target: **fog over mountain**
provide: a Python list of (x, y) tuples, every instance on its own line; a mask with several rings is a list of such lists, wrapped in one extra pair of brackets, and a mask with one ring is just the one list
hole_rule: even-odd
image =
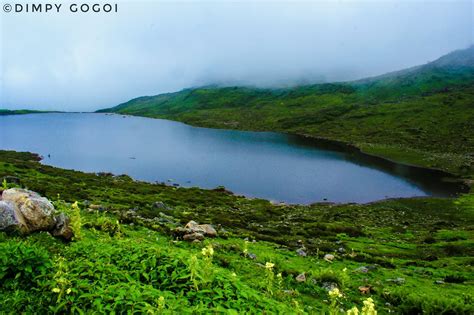
[(142, 95), (153, 95), (199, 85), (247, 85), (269, 87), (357, 79), (426, 63), (456, 49), (465, 48), (474, 42), (473, 1), (306, 1), (302, 2), (260, 1), (204, 1), (118, 2), (118, 13), (72, 13), (65, 9), (59, 13), (30, 13), (0, 12), (1, 23), (0, 56), (0, 108), (17, 109), (21, 108), (89, 111), (112, 106)]

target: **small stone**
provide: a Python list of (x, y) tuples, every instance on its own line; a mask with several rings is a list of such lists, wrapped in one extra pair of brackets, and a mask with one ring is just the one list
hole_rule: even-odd
[(338, 252), (342, 254), (343, 253), (345, 253), (345, 249), (342, 247), (341, 246), (338, 250)]
[(300, 248), (296, 250), (296, 252), (299, 256), (306, 257), (307, 255), (307, 253), (302, 249), (304, 248)]
[(183, 240), (188, 241), (201, 240), (199, 241), (204, 240), (204, 235), (200, 233), (195, 232), (193, 233), (187, 234), (183, 236)]
[(161, 201), (156, 201), (158, 202), (154, 202), (152, 206), (154, 207), (152, 208), (161, 209), (165, 209), (169, 208), (165, 205), (165, 203)]
[(334, 260), (335, 256), (331, 254), (328, 254), (324, 255), (323, 259), (329, 262), (332, 262)]
[(305, 282), (306, 280), (306, 278), (305, 273), (303, 273), (299, 274), (296, 278), (296, 281), (299, 282)]
[(360, 267), (355, 269), (356, 272), (367, 273), (369, 272), (369, 268), (368, 268), (364, 266)]
[(321, 287), (327, 291), (331, 291), (335, 289), (338, 289), (338, 285), (336, 283), (330, 282), (323, 282)]
[(441, 285), (446, 283), (442, 280), (437, 280), (436, 279), (435, 284)]
[(101, 205), (91, 204), (90, 206), (89, 204), (89, 209), (100, 211), (104, 211), (105, 209), (106, 208)]
[(370, 292), (371, 287), (369, 286), (359, 286), (359, 288), (358, 288), (361, 294), (369, 294)]
[(388, 282), (392, 282), (396, 284), (401, 285), (405, 283), (405, 279), (401, 277), (398, 277), (394, 279), (387, 279)]
[(253, 260), (254, 260), (258, 257), (256, 255), (252, 253), (248, 253), (247, 256), (249, 258)]

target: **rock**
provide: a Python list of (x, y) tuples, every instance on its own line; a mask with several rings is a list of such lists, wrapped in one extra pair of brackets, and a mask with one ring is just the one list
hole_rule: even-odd
[(247, 256), (249, 258), (253, 260), (254, 260), (258, 257), (256, 255), (252, 253), (248, 253)]
[(369, 268), (368, 268), (364, 266), (360, 267), (355, 269), (356, 272), (367, 273), (369, 272)]
[(192, 233), (191, 232), (191, 230), (186, 228), (181, 227), (177, 227), (174, 231), (175, 235), (179, 237), (183, 237), (184, 235)]
[(54, 216), (55, 209), (51, 202), (47, 199), (34, 192), (28, 190), (16, 188), (6, 190), (2, 192), (2, 201), (9, 202), (15, 207), (15, 211), (19, 211), (24, 218), (28, 231), (24, 232), (29, 232), (41, 230), (52, 230), (56, 222)]
[(327, 291), (329, 291), (327, 292), (331, 291), (335, 289), (338, 289), (338, 285), (336, 283), (330, 282), (323, 282), (321, 287)]
[(306, 257), (307, 255), (307, 253), (302, 249), (304, 248), (300, 248), (296, 250), (296, 252), (299, 256)]
[(57, 215), (53, 205), (47, 198), (42, 197), (35, 192), (23, 189), (15, 188), (4, 190), (2, 196), (2, 200), (0, 200), (0, 230), (4, 230), (8, 232), (18, 232), (22, 234), (29, 234), (35, 231), (46, 231), (50, 232), (54, 235), (69, 240), (74, 236), (73, 232), (69, 224), (69, 218), (63, 213)]
[(215, 237), (217, 236), (217, 232), (212, 225), (208, 224), (199, 224), (194, 221), (189, 221), (185, 226), (185, 228), (190, 230), (193, 233), (200, 233), (206, 236), (211, 237)]
[(196, 232), (192, 232), (194, 233), (187, 234), (183, 236), (183, 240), (188, 241), (200, 240), (199, 241), (204, 240), (204, 238), (205, 238), (203, 234)]
[(52, 232), (53, 236), (60, 237), (66, 240), (71, 240), (74, 235), (74, 234), (70, 226), (70, 219), (63, 212), (56, 217), (56, 223), (55, 228)]
[(334, 260), (335, 256), (331, 254), (328, 254), (324, 255), (323, 259), (329, 262), (332, 262)]
[(1, 200), (0, 201), (0, 229), (9, 232), (21, 232), (19, 233), (26, 232), (28, 229), (25, 220), (23, 216), (14, 205), (13, 203)]
[(93, 210), (102, 211), (106, 210), (104, 209), (106, 208), (101, 205), (92, 204), (88, 206), (90, 207), (89, 208)]
[(396, 284), (401, 285), (405, 283), (405, 279), (401, 277), (398, 277), (394, 279), (387, 279), (388, 282), (392, 282)]
[(370, 292), (371, 287), (369, 286), (359, 286), (359, 288), (358, 288), (360, 293), (363, 294), (369, 294)]
[(299, 282), (305, 282), (306, 280), (306, 278), (305, 273), (303, 273), (299, 274), (296, 278), (296, 281)]
[(188, 222), (185, 226), (185, 228), (190, 229), (197, 229), (197, 228), (199, 224), (196, 222), (192, 220)]
[(342, 254), (345, 253), (345, 249), (342, 247), (341, 246), (338, 250), (338, 252)]
[(165, 203), (161, 201), (158, 201), (153, 203), (152, 207), (156, 209), (161, 209), (168, 210), (169, 208)]
[(211, 237), (215, 237), (217, 236), (217, 232), (212, 225), (208, 224), (203, 224), (198, 226), (204, 230), (205, 237), (206, 236)]
[(436, 279), (435, 284), (441, 285), (446, 283), (442, 280), (437, 280)]

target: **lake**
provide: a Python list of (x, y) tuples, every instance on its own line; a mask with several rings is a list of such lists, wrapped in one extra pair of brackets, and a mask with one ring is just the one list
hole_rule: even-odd
[(320, 201), (343, 202), (368, 202), (386, 198), (424, 196), (449, 196), (459, 191), (460, 186), (443, 180), (443, 174), (436, 172), (397, 164), (370, 157), (355, 151), (335, 148), (301, 137), (269, 132), (245, 132), (192, 127), (181, 123), (166, 120), (107, 114), (60, 114), (56, 113), (6, 116), (0, 116), (0, 149), (35, 152), (43, 156), (42, 163), (63, 168), (91, 172), (110, 172), (117, 175), (126, 173), (135, 179), (153, 182), (165, 182), (170, 185), (175, 184), (186, 187), (214, 188), (221, 185), (236, 194), (266, 199), (279, 202), (307, 204)]

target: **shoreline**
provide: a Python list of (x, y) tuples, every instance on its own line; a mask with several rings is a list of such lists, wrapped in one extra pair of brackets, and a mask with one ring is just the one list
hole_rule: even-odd
[[(152, 182), (144, 180), (136, 179), (127, 174), (116, 174), (108, 172), (87, 172), (79, 170), (63, 168), (52, 165), (42, 163), (44, 157), (38, 153), (26, 151), (4, 150), (0, 148), (0, 152), (10, 152), (22, 154), (23, 153), (29, 154), (34, 158), (29, 161), (37, 162), (41, 165), (51, 167), (60, 170), (77, 172), (88, 175), (103, 176), (109, 176), (114, 178), (118, 178), (124, 176), (129, 177), (133, 182), (150, 185), (163, 186), (176, 189), (196, 189), (209, 192), (216, 191), (220, 191), (237, 198), (241, 198), (250, 201), (264, 201), (278, 207), (280, 206), (289, 207), (295, 206), (300, 207), (327, 206), (345, 206), (349, 205), (366, 206), (388, 201), (431, 199), (433, 198), (450, 199), (458, 197), (456, 196), (422, 196), (400, 197), (390, 197), (364, 202), (340, 202), (327, 200), (323, 201), (310, 202), (306, 204), (298, 203), (290, 203), (274, 200), (262, 198), (245, 196), (245, 195), (235, 193), (225, 187), (218, 186), (214, 188), (204, 188), (196, 186), (191, 187), (181, 186), (175, 186), (172, 184), (168, 184), (165, 182), (157, 182), (159, 181)], [(461, 192), (457, 195), (460, 195), (466, 192)], [(469, 189), (469, 185), (465, 186)]]
[(307, 140), (317, 141), (319, 143), (315, 143), (315, 147), (322, 147), (327, 146), (327, 149), (342, 152), (354, 153), (359, 154), (367, 158), (372, 159), (376, 162), (389, 164), (393, 166), (397, 165), (410, 168), (417, 171), (430, 172), (434, 175), (448, 179), (449, 182), (457, 183), (461, 185), (465, 186), (465, 192), (469, 192), (474, 185), (474, 180), (469, 178), (465, 178), (460, 175), (440, 168), (417, 165), (412, 163), (400, 162), (395, 159), (390, 158), (376, 154), (367, 152), (361, 148), (354, 144), (338, 140), (301, 133), (296, 133), (284, 131), (272, 130), (260, 130), (238, 129), (230, 127), (231, 128), (217, 127), (219, 128), (205, 126), (201, 125), (191, 124), (184, 121), (161, 117), (154, 117), (129, 114), (124, 114), (116, 112), (90, 112), (93, 114), (112, 114), (116, 115), (166, 120), (181, 123), (191, 127), (215, 130), (227, 130), (247, 132), (266, 132), (277, 133), (293, 137), (300, 137)]

